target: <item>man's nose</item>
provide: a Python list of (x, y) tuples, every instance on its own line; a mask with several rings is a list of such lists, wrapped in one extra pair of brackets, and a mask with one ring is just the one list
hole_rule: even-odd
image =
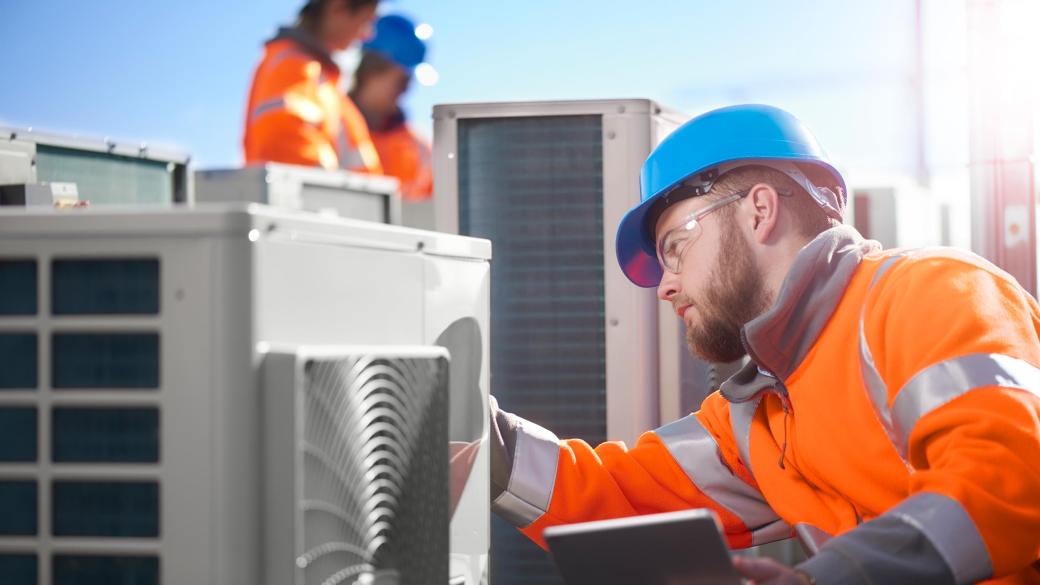
[(657, 288), (657, 295), (660, 300), (670, 303), (679, 290), (679, 282), (678, 275), (664, 269), (661, 280)]

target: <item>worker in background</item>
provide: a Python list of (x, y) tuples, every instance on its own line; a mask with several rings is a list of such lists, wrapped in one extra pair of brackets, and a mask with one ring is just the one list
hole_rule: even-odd
[(311, 0), (301, 9), (295, 26), (281, 29), (266, 45), (264, 57), (255, 70), (246, 111), (244, 146), (246, 164), (277, 162), (377, 173), (382, 170), (364, 119), (353, 103), (338, 88), (341, 74), (331, 55), (370, 35), (379, 0)]
[(885, 250), (841, 222), (846, 199), (844, 182), (807, 128), (790, 114), (769, 106), (736, 106), (708, 112), (682, 125), (651, 153), (641, 173), (642, 201), (620, 221), (615, 248), (622, 271), (636, 286), (653, 287), (684, 323), (690, 351), (709, 361), (726, 362), (749, 356), (747, 365), (704, 401), (699, 411), (642, 436), (631, 449), (616, 441), (593, 448), (579, 440), (560, 440), (548, 430), (492, 406), (492, 489), (494, 509), (540, 545), (546, 526), (707, 506), (717, 512), (732, 547), (746, 547), (799, 534), (819, 552), (793, 569), (770, 559), (734, 558), (738, 571), (757, 584), (880, 584), (971, 583), (995, 578), (1000, 583), (1040, 583), (1040, 307), (1009, 275), (976, 255), (951, 249)]
[(402, 15), (384, 15), (376, 22), (374, 35), (363, 44), (361, 60), (356, 70), (350, 96), (359, 108), (367, 123), (382, 165), (386, 174), (395, 177), (400, 181), (402, 197), (407, 201), (430, 199), (432, 195), (431, 149), (429, 143), (409, 127), (399, 101), (409, 88), (415, 68), (424, 62), (427, 50), (426, 43), (417, 35), (414, 23)]

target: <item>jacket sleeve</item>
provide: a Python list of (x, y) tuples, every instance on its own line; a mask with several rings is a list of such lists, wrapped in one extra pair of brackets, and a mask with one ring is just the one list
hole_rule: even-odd
[(263, 162), (278, 162), (336, 169), (339, 165), (335, 146), (321, 128), (327, 123), (324, 111), (317, 95), (317, 72), (320, 68), (317, 64), (302, 57), (292, 56), (271, 63), (262, 63), (256, 74), (246, 123), (245, 156), (247, 164)]
[(716, 394), (708, 398), (700, 411), (642, 436), (630, 450), (622, 442), (607, 442), (593, 448), (580, 439), (561, 440), (542, 427), (499, 409), (493, 400), (491, 414), (493, 510), (544, 548), (542, 532), (547, 526), (694, 508), (711, 508), (718, 514), (731, 547), (744, 547), (789, 535), (790, 530), (765, 502), (747, 471), (740, 463), (728, 431), (728, 412), (721, 397)]
[(863, 369), (869, 391), (882, 397), (875, 403), (878, 417), (910, 472), (907, 498), (886, 513), (829, 542), (801, 567), (822, 583), (972, 583), (984, 579), (1031, 573), (1040, 549), (1040, 368), (1040, 313), (1034, 300), (1005, 274), (974, 256), (955, 257), (922, 255), (903, 260), (877, 281), (875, 293), (868, 297), (861, 332), (873, 365)]

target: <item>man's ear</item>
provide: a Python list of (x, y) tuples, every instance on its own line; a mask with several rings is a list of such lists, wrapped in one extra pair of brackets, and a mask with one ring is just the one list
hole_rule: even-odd
[(768, 241), (775, 232), (779, 219), (779, 195), (773, 187), (766, 183), (756, 183), (749, 192), (747, 209), (750, 215), (751, 236), (755, 242), (764, 243)]

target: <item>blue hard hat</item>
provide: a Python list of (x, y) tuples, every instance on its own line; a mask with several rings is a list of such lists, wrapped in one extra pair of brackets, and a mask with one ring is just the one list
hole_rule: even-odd
[[(746, 164), (761, 164), (778, 168), (804, 187), (829, 215), (840, 220), (845, 207), (846, 190), (844, 181), (808, 128), (792, 114), (775, 107), (763, 105), (739, 105), (709, 111), (683, 124), (658, 145), (643, 164), (640, 176), (641, 203), (629, 211), (621, 221), (616, 238), (616, 255), (622, 270), (631, 281), (640, 287), (656, 287), (663, 273), (657, 259), (654, 226), (649, 225), (648, 214), (657, 202), (682, 183), (688, 183), (691, 178), (698, 179), (704, 187), (698, 194), (705, 194), (714, 180), (724, 172)], [(792, 162), (819, 166), (834, 176), (838, 194), (825, 187), (816, 188)]]
[(362, 49), (380, 54), (408, 71), (412, 70), (424, 61), (427, 48), (425, 42), (417, 36), (415, 24), (409, 19), (401, 15), (393, 14), (382, 16), (376, 21), (373, 36), (363, 43)]

